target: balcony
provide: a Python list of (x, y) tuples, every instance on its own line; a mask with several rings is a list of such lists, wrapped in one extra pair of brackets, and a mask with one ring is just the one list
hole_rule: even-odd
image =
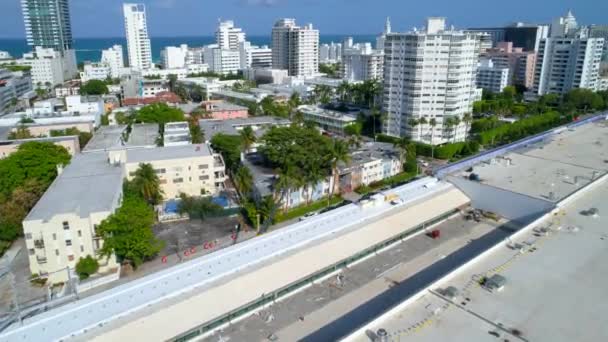
[(38, 263), (41, 264), (45, 264), (47, 263), (47, 259), (46, 257), (38, 256), (36, 258)]
[(45, 248), (44, 241), (45, 240), (39, 239), (35, 240), (34, 239), (34, 244), (35, 248), (39, 249), (43, 249)]

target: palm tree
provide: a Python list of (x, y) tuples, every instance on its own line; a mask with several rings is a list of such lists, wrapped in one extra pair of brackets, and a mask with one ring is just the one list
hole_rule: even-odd
[(431, 144), (432, 154), (431, 158), (434, 158), (434, 140), (435, 126), (437, 126), (437, 122), (435, 118), (431, 118), (429, 122), (429, 124), (431, 127)]
[(253, 188), (253, 177), (249, 169), (244, 166), (240, 166), (237, 171), (234, 175), (235, 184), (239, 190), (241, 194), (241, 196), (246, 197), (250, 193)]
[(419, 137), (422, 138), (422, 131), (423, 127), (421, 126), (428, 124), (428, 120), (424, 117), (420, 117), (417, 121), (418, 121), (419, 131)]
[(344, 103), (346, 102), (346, 98), (348, 94), (349, 94), (351, 90), (351, 86), (350, 85), (347, 81), (342, 81), (337, 88), (337, 93), (339, 97), (341, 102)]
[(330, 156), (333, 179), (333, 186), (330, 187), (330, 193), (328, 197), (328, 207), (330, 204), (331, 198), (333, 197), (336, 187), (338, 188), (338, 193), (340, 192), (339, 181), (339, 173), (338, 166), (340, 162), (346, 163), (350, 162), (351, 158), (349, 151), (348, 145), (344, 141), (340, 140), (334, 140), (332, 147), (330, 151)]
[(443, 127), (442, 125), (443, 130), (442, 132), (442, 136), (446, 136), (446, 132), (450, 132), (451, 131), (453, 126), (454, 126), (454, 117), (450, 116), (449, 117), (445, 117), (443, 121)]
[(452, 121), (453, 126), (454, 130), (454, 138), (453, 142), (456, 142), (456, 137), (459, 124), (460, 126), (461, 120), (459, 117), (455, 116)]
[(136, 189), (147, 202), (153, 205), (159, 204), (162, 199), (163, 192), (160, 186), (160, 180), (157, 175), (151, 164), (141, 163), (135, 173), (135, 176), (133, 180), (133, 185), (134, 183)]
[(294, 92), (290, 97), (288, 101), (288, 105), (290, 109), (290, 113), (292, 112), (300, 106), (302, 102), (299, 93), (295, 92)]
[(376, 138), (376, 121), (377, 117), (381, 117), (382, 114), (380, 112), (376, 107), (372, 107), (370, 112), (373, 123), (373, 131), (374, 141)]
[(348, 144), (350, 147), (359, 148), (361, 147), (362, 143), (362, 138), (360, 134), (354, 134), (349, 137)]
[(400, 153), (400, 159), (401, 163), (405, 163), (407, 154), (408, 154), (411, 141), (406, 137), (400, 139), (394, 143), (394, 146), (399, 149)]
[[(412, 127), (412, 132), (420, 123), (420, 121), (415, 118), (410, 118), (408, 121), (408, 125), (411, 129)], [(413, 131), (412, 134), (413, 136)]]
[(325, 175), (319, 167), (314, 166), (309, 169), (307, 173), (303, 176), (304, 184), (305, 191), (307, 195), (306, 198), (306, 202), (307, 206), (311, 202), (314, 189), (320, 182), (324, 180)]
[(240, 133), (242, 145), (242, 149), (244, 153), (248, 152), (255, 143), (257, 138), (256, 138), (255, 134), (250, 126), (246, 126)]

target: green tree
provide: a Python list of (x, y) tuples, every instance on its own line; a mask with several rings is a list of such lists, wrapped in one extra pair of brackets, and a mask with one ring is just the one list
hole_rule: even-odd
[(163, 243), (155, 238), (151, 228), (154, 223), (154, 212), (144, 199), (135, 194), (126, 192), (123, 201), (122, 206), (114, 213), (100, 223), (97, 230), (104, 241), (103, 245), (99, 252), (101, 256), (109, 257), (115, 254), (119, 262), (128, 262), (137, 267), (146, 260), (158, 254), (163, 247)]
[(245, 166), (241, 165), (235, 173), (233, 178), (236, 186), (242, 196), (248, 196), (251, 192), (253, 188), (254, 184), (253, 177), (250, 170)]
[(191, 137), (191, 140), (193, 144), (202, 144), (204, 141), (204, 134), (201, 129), (199, 125), (195, 122), (190, 121), (189, 124), (190, 133)]
[(339, 179), (339, 169), (338, 167), (340, 163), (349, 163), (351, 159), (349, 148), (347, 143), (341, 140), (334, 139), (333, 144), (330, 150), (330, 161), (332, 170), (333, 180), (333, 186), (330, 187), (330, 195), (329, 193), (327, 204), (330, 205), (331, 198), (333, 197), (336, 188), (338, 189), (338, 193), (340, 192)]
[(129, 188), (137, 193), (148, 203), (152, 205), (158, 205), (162, 200), (163, 196), (163, 192), (160, 186), (160, 180), (151, 164), (141, 163), (135, 172), (135, 176), (131, 182), (128, 182)]
[(101, 80), (91, 80), (81, 85), (80, 90), (80, 94), (83, 95), (101, 95), (108, 94), (109, 91), (107, 86), (105, 82)]
[(435, 128), (437, 125), (438, 124), (436, 119), (434, 118), (432, 118), (429, 120), (429, 124), (431, 128), (431, 147), (432, 149), (431, 158), (434, 158), (434, 150), (435, 146), (434, 141)]
[(20, 125), (14, 130), (9, 133), (7, 138), (10, 140), (29, 139), (34, 137), (30, 132), (28, 128), (24, 125)]
[(158, 103), (156, 104), (152, 104), (144, 107), (139, 110), (136, 115), (135, 121), (139, 123), (152, 123), (165, 124), (171, 122), (178, 122), (186, 120), (183, 111), (177, 108), (170, 107), (166, 104), (162, 103)]
[(180, 196), (181, 200), (178, 209), (179, 213), (182, 214), (188, 213), (191, 218), (197, 218), (201, 220), (205, 220), (208, 217), (216, 215), (223, 211), (222, 207), (212, 202), (212, 198), (210, 197), (194, 198), (182, 193)]
[(215, 135), (211, 140), (211, 144), (214, 150), (218, 152), (222, 155), (228, 169), (231, 170), (236, 170), (240, 164), (241, 156), (241, 150), (242, 144), (240, 135), (228, 135), (219, 133)]
[(251, 148), (255, 143), (257, 139), (253, 130), (250, 126), (246, 126), (240, 133), (242, 145), (242, 150), (245, 152), (249, 151)]
[(81, 280), (86, 279), (97, 272), (99, 268), (99, 264), (97, 260), (90, 255), (88, 255), (84, 258), (81, 258), (76, 265), (76, 272)]

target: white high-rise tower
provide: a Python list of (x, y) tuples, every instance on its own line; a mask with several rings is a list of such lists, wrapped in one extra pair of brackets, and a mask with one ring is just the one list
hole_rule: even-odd
[(295, 19), (281, 19), (276, 22), (272, 30), (272, 62), (273, 68), (288, 70), (290, 76), (311, 76), (317, 74), (319, 65), (319, 31), (313, 28), (312, 23), (302, 27), (296, 25)]
[(244, 42), (246, 37), (245, 33), (243, 32), (241, 28), (236, 28), (232, 19), (227, 21), (221, 21), (219, 24), (215, 34), (216, 36), (216, 41), (220, 49), (229, 50), (235, 50), (239, 49), (240, 43)]
[(146, 12), (145, 5), (141, 3), (127, 3), (123, 5), (125, 21), (125, 28), (127, 40), (129, 66), (136, 69), (143, 70), (150, 69), (152, 66), (151, 46), (147, 28), (146, 17)]

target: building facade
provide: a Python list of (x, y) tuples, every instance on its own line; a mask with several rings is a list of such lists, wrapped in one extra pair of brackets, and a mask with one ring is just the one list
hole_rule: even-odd
[(509, 68), (501, 68), (495, 65), (491, 59), (481, 59), (477, 71), (477, 87), (495, 93), (501, 93), (509, 84)]
[[(426, 30), (406, 33), (392, 33), (387, 35), (385, 45), (385, 57), (383, 89), (384, 93), (383, 106), (388, 115), (386, 122), (383, 128), (384, 133), (396, 137), (409, 137), (413, 140), (436, 145), (449, 142), (464, 141), (467, 135), (466, 125), (461, 121), (466, 113), (471, 113), (476, 91), (476, 73), (478, 61), (479, 45), (479, 34), (445, 29), (445, 18), (429, 18)], [(416, 124), (422, 119), (427, 121), (423, 124)]]
[(183, 44), (178, 47), (165, 47), (161, 52), (161, 63), (164, 69), (170, 69), (185, 68), (188, 63), (187, 62), (189, 51), (188, 45)]
[(111, 76), (111, 69), (108, 65), (101, 63), (86, 63), (83, 68), (83, 72), (80, 72), (80, 78), (83, 83), (92, 80), (105, 80)]
[(370, 43), (356, 44), (352, 45), (352, 38), (347, 38), (344, 44), (342, 60), (342, 78), (350, 82), (364, 81), (369, 80), (382, 80), (383, 76), (384, 59), (384, 55), (383, 51), (373, 50)]
[(21, 3), (25, 25), (27, 43), (32, 49), (36, 47), (50, 48), (60, 52), (64, 52), (73, 48), (73, 42), (70, 16), (68, 0), (21, 0)]
[(21, 72), (10, 72), (4, 69), (0, 69), (0, 114), (1, 114), (8, 110), (21, 97), (31, 91), (32, 91), (32, 81), (29, 73)]
[(110, 76), (113, 78), (119, 78), (121, 75), (121, 71), (125, 66), (124, 58), (123, 49), (122, 45), (115, 45), (110, 48), (102, 50), (101, 63), (107, 65), (110, 69)]
[(532, 89), (534, 82), (534, 73), (536, 57), (536, 53), (532, 51), (525, 51), (521, 48), (513, 47), (513, 42), (499, 42), (496, 47), (485, 51), (481, 56), (491, 60), (496, 68), (509, 68), (509, 84), (525, 86), (528, 89)]
[(239, 44), (240, 60), (240, 69), (242, 70), (250, 68), (257, 69), (267, 69), (272, 67), (272, 50), (267, 46), (255, 46), (246, 41)]
[(204, 48), (204, 61), (208, 66), (210, 71), (221, 74), (237, 74), (241, 67), (241, 56), (239, 50), (228, 50), (222, 49), (214, 45)]
[(275, 69), (283, 69), (288, 70), (290, 76), (311, 76), (318, 73), (319, 55), (319, 31), (313, 28), (312, 23), (302, 27), (296, 25), (295, 19), (281, 19), (276, 22), (272, 30), (272, 67)]
[(19, 64), (31, 67), (32, 82), (35, 88), (40, 87), (44, 88), (57, 85), (63, 84), (66, 80), (71, 79), (74, 75), (72, 72), (74, 71), (66, 67), (71, 63), (67, 60), (69, 57), (64, 56), (58, 51), (48, 48), (36, 47), (34, 51), (23, 55), (23, 59), (19, 60)]
[(234, 21), (229, 20), (227, 21), (221, 21), (215, 33), (216, 43), (220, 49), (231, 50), (235, 50), (239, 49), (240, 44), (246, 40), (246, 35), (244, 31), (240, 28), (235, 27)]
[(152, 58), (151, 45), (148, 33), (147, 26), (146, 9), (144, 3), (127, 3), (123, 5), (127, 43), (129, 66), (136, 69), (145, 70), (152, 67)]

